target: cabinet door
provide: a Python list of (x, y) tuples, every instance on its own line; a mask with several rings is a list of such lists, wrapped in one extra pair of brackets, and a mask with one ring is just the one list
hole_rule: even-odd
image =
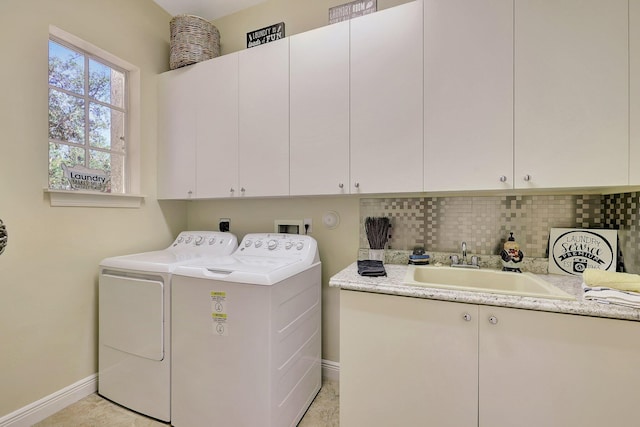
[[(479, 427), (509, 427), (624, 426), (637, 424), (637, 386), (640, 382), (640, 373), (637, 363), (640, 352), (640, 323), (636, 322), (494, 307), (480, 306), (479, 328), (480, 332), (479, 364), (480, 368)], [(498, 323), (492, 324), (487, 320), (493, 315)]]
[(196, 83), (193, 77), (193, 69), (185, 68), (163, 73), (158, 78), (158, 156), (157, 189), (159, 199), (184, 199), (196, 196), (195, 168), (196, 125), (194, 96), (197, 91)]
[(557, 1), (535, 0), (515, 0), (515, 188), (605, 186), (624, 185), (628, 183), (629, 124), (628, 119), (628, 0), (594, 1), (572, 0)]
[(289, 38), (239, 52), (239, 181), (241, 195), (252, 196), (281, 196), (289, 194)]
[(351, 20), (351, 58), (350, 62), (351, 124), (351, 192), (374, 193), (423, 191), (423, 66), (422, 1), (416, 1)]
[(477, 426), (478, 349), (477, 306), (464, 304), (342, 290), (340, 294), (340, 426), (437, 426), (466, 427)]
[(197, 141), (196, 171), (197, 193), (198, 198), (228, 197), (239, 194), (238, 183), (238, 53), (233, 53), (194, 65), (195, 78), (198, 82), (198, 91), (196, 95), (197, 111), (196, 117)]
[(424, 96), (425, 190), (473, 190), (513, 188), (513, 0), (424, 0)]
[(290, 191), (291, 195), (303, 195), (342, 194), (349, 191), (349, 22), (343, 22), (296, 35), (290, 38), (290, 145), (291, 154), (290, 161), (291, 174)]

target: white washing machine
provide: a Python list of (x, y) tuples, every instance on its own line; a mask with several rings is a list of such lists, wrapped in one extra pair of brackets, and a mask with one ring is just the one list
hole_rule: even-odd
[(170, 320), (170, 298), (172, 273), (177, 266), (208, 255), (218, 256), (231, 254), (237, 247), (237, 237), (230, 233), (206, 231), (181, 232), (172, 245), (163, 250), (103, 259), (100, 265), (99, 284), (99, 367), (98, 390), (99, 394), (130, 409), (163, 421), (170, 421), (170, 375), (171, 353)]
[(321, 267), (316, 242), (311, 236), (284, 234), (250, 234), (245, 236), (233, 255), (214, 259), (205, 259), (177, 268), (174, 274), (172, 294), (172, 425), (179, 427), (231, 426), (236, 427), (275, 427), (296, 426), (321, 388)]

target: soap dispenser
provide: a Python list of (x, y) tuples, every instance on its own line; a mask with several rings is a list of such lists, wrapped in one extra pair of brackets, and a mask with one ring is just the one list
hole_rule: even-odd
[(513, 236), (513, 232), (510, 232), (510, 236), (504, 244), (503, 249), (500, 254), (502, 259), (503, 271), (517, 272), (521, 274), (521, 270), (519, 267), (519, 263), (521, 263), (524, 256), (518, 244)]

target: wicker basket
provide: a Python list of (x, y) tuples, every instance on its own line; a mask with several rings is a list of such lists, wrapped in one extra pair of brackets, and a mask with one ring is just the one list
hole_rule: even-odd
[(216, 57), (220, 55), (220, 37), (218, 29), (208, 21), (200, 17), (189, 15), (179, 15), (172, 18), (170, 22), (170, 69), (174, 69), (206, 60)]

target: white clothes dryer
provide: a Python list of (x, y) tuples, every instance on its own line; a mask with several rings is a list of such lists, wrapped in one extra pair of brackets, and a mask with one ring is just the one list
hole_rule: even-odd
[(265, 427), (296, 426), (321, 388), (321, 265), (315, 239), (302, 234), (247, 234), (233, 255), (211, 259), (205, 258), (176, 269), (173, 276), (172, 303), (172, 425), (179, 427), (208, 427), (212, 426)]
[(230, 233), (207, 231), (182, 232), (169, 247), (163, 250), (115, 257), (105, 259), (100, 263), (99, 284), (99, 365), (98, 390), (99, 394), (125, 407), (163, 421), (170, 421), (170, 369), (171, 361), (170, 310), (172, 273), (176, 267), (206, 256), (219, 256), (231, 254), (237, 247), (237, 237)]

